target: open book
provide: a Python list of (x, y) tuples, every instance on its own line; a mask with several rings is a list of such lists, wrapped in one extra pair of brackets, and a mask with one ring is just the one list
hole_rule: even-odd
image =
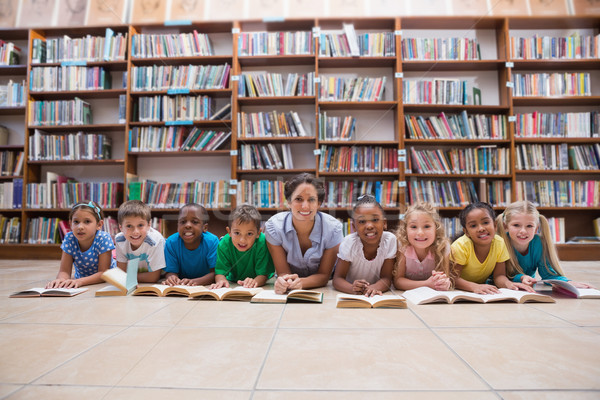
[(156, 296), (162, 297), (167, 296), (182, 296), (187, 297), (194, 293), (203, 291), (208, 290), (203, 286), (191, 286), (177, 285), (173, 286), (158, 284), (147, 286), (140, 286), (132, 292), (133, 295)]
[(344, 294), (338, 294), (336, 297), (336, 307), (339, 308), (407, 308), (406, 300), (402, 296), (394, 295), (377, 295), (370, 297), (364, 295)]
[(209, 289), (205, 288), (202, 290), (196, 291), (190, 294), (190, 299), (203, 300), (226, 300), (245, 301), (249, 301), (258, 293), (262, 292), (263, 288), (245, 288), (241, 286), (233, 288), (227, 288), (225, 287), (217, 289)]
[(464, 301), (481, 303), (485, 303), (501, 301), (512, 301), (517, 303), (534, 302), (542, 302), (553, 303), (556, 301), (550, 296), (538, 293), (533, 293), (522, 291), (511, 290), (503, 288), (499, 289), (501, 293), (497, 294), (487, 294), (483, 295), (459, 290), (449, 291), (437, 291), (428, 287), (421, 287), (406, 291), (402, 295), (416, 305), (442, 302), (451, 304), (460, 301)]
[(117, 267), (109, 269), (101, 275), (102, 279), (111, 284), (103, 288), (96, 291), (96, 296), (124, 296), (133, 292), (136, 288), (138, 283), (137, 280), (137, 275), (139, 260), (137, 258), (128, 261), (127, 268), (127, 273)]
[(318, 291), (311, 290), (297, 289), (298, 290), (293, 290), (285, 294), (276, 294), (274, 290), (265, 290), (253, 297), (251, 301), (253, 303), (272, 303), (301, 302), (311, 302), (322, 303), (323, 299), (323, 293)]
[(554, 279), (545, 279), (538, 282), (551, 284), (554, 291), (568, 296), (583, 299), (600, 298), (600, 290), (594, 289), (579, 288), (575, 287), (571, 282)]
[(20, 298), (39, 297), (43, 296), (54, 297), (70, 297), (75, 296), (84, 292), (90, 288), (47, 288), (49, 289), (41, 288), (32, 288), (30, 289), (21, 291), (13, 293), (8, 297), (13, 298)]

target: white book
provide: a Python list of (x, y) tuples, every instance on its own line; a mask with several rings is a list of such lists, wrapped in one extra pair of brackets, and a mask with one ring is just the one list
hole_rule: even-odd
[(572, 283), (568, 281), (564, 281), (556, 279), (545, 279), (538, 282), (542, 284), (547, 283), (551, 285), (553, 290), (557, 292), (571, 297), (575, 297), (581, 299), (591, 299), (600, 298), (600, 290), (589, 288), (579, 288), (575, 287)]
[(351, 56), (360, 56), (360, 50), (357, 37), (354, 26), (353, 24), (344, 23), (343, 26), (344, 32), (345, 32), (349, 47)]
[(437, 291), (431, 288), (425, 286), (414, 289), (405, 291), (403, 295), (406, 299), (417, 305), (435, 303), (445, 303), (452, 304), (458, 301), (465, 301), (470, 302), (485, 303), (501, 301), (512, 301), (517, 303), (534, 302), (544, 302), (553, 303), (556, 301), (551, 297), (544, 294), (513, 290), (503, 288), (499, 289), (500, 294), (478, 294), (459, 290), (447, 291)]

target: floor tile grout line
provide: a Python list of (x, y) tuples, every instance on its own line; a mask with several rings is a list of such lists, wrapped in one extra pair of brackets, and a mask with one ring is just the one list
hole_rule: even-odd
[[(153, 350), (157, 347), (159, 343), (163, 341), (177, 326), (197, 305), (196, 303), (194, 307), (190, 307), (188, 311), (174, 324), (155, 342), (155, 344), (148, 349), (129, 370), (122, 374), (119, 380), (113, 386), (112, 384), (110, 388), (107, 392), (101, 399), (105, 399), (132, 370)], [(170, 303), (158, 309), (154, 312), (144, 317), (145, 319), (170, 306), (173, 303)], [(139, 321), (126, 328), (129, 329), (135, 327)]]
[(272, 335), (271, 340), (267, 348), (262, 362), (252, 389), (249, 400), (253, 400), (255, 391), (257, 390), (257, 385), (260, 379), (266, 363), (269, 354), (278, 332), (279, 332), (281, 321), (287, 307), (287, 303), (283, 305), (280, 315)]
[(460, 361), (480, 379), (482, 383), (488, 387), (490, 391), (494, 393), (499, 399), (503, 399), (492, 386), (461, 356), (444, 340), (435, 331), (426, 321), (411, 308), (408, 309), (412, 312), (414, 316), (424, 324), (435, 337), (443, 343), (445, 347), (449, 349), (451, 353), (455, 355)]
[[(48, 371), (40, 375), (31, 381), (26, 384), (23, 388), (19, 389), (20, 390), (34, 383), (40, 379), (77, 358), (85, 354), (94, 349), (100, 345), (122, 333), (134, 326), (138, 321), (128, 326), (122, 326), (123, 328), (101, 341), (79, 353), (71, 357), (60, 364), (54, 367)], [(86, 324), (62, 324), (65, 326), (71, 325), (80, 326), (109, 326), (111, 327), (120, 325), (108, 325)], [(145, 318), (169, 306), (168, 304), (156, 310)], [(39, 324), (42, 325), (56, 325), (51, 323), (49, 324)]]

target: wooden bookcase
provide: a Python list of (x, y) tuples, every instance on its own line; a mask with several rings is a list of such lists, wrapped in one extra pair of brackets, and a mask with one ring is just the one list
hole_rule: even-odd
[[(534, 33), (567, 36), (576, 30), (597, 36), (600, 30), (600, 16), (582, 17), (419, 17), (302, 19), (279, 22), (267, 21), (211, 22), (180, 26), (164, 25), (127, 25), (111, 27), (116, 32), (128, 33), (128, 46), (126, 61), (97, 63), (113, 73), (113, 89), (93, 92), (28, 92), (29, 100), (84, 98), (97, 103), (101, 118), (88, 126), (44, 127), (44, 131), (60, 133), (99, 132), (113, 135), (113, 160), (56, 162), (25, 161), (24, 183), (43, 182), (47, 170), (68, 171), (66, 175), (87, 180), (112, 180), (124, 183), (127, 199), (127, 183), (131, 175), (164, 183), (224, 179), (232, 184), (231, 207), (210, 209), (210, 230), (218, 234), (224, 234), (228, 214), (236, 204), (236, 195), (243, 181), (282, 181), (299, 172), (311, 172), (328, 182), (367, 181), (397, 181), (398, 205), (385, 208), (392, 228), (410, 200), (410, 180), (473, 181), (476, 189), (488, 182), (503, 181), (512, 188), (507, 202), (516, 200), (515, 186), (520, 182), (542, 180), (600, 180), (600, 171), (533, 171), (517, 170), (515, 161), (516, 147), (522, 144), (581, 144), (600, 143), (600, 138), (517, 138), (512, 117), (522, 112), (600, 111), (600, 59), (545, 60), (520, 60), (510, 55), (510, 37), (519, 35), (530, 36)], [(202, 128), (231, 129), (231, 139), (219, 150), (204, 152), (159, 152), (131, 151), (128, 145), (132, 129), (148, 126), (165, 126), (165, 122), (140, 122), (135, 119), (134, 106), (141, 96), (172, 95), (165, 91), (134, 91), (130, 81), (133, 67), (157, 65), (216, 65), (231, 64), (229, 86), (224, 89), (189, 91), (194, 95), (207, 95), (214, 99), (218, 108), (231, 101), (231, 118), (215, 121), (193, 121), (192, 126)], [(405, 168), (411, 149), (426, 150), (472, 149), (480, 146), (494, 146), (510, 154), (509, 169), (505, 173), (441, 174), (407, 172)], [(478, 114), (510, 118), (506, 137), (491, 139), (415, 139), (409, 137), (404, 117), (461, 114), (464, 110), (469, 115)], [(510, 84), (514, 73), (584, 71), (591, 74), (591, 96), (527, 97), (514, 96)], [(215, 49), (215, 56), (143, 58), (131, 56), (131, 43), (135, 35), (188, 33), (195, 31), (209, 35)], [(403, 103), (403, 83), (406, 79), (463, 79), (481, 89), (482, 105), (415, 104)], [(357, 33), (388, 32), (395, 36), (395, 56), (326, 57), (319, 54), (319, 44), (327, 32), (342, 31), (344, 23), (352, 23)], [(359, 172), (321, 171), (320, 153), (324, 146), (382, 147), (398, 153), (397, 170), (381, 172)], [(481, 47), (481, 60), (409, 60), (402, 57), (402, 38), (462, 37), (477, 38)], [(263, 73), (313, 73), (315, 80), (314, 96), (241, 97), (238, 93), (244, 74)], [(313, 53), (298, 55), (240, 55), (237, 50), (240, 34), (262, 32), (313, 32)], [(307, 133), (307, 137), (240, 137), (239, 112), (297, 112)], [(386, 77), (384, 96), (380, 101), (327, 101), (319, 97), (319, 80), (331, 77)], [(0, 30), (0, 40), (17, 40), (26, 45), (28, 62), (20, 67), (0, 67), (0, 75), (29, 75), (31, 68), (31, 45), (33, 39), (63, 36), (103, 35), (105, 27)], [(241, 145), (269, 144), (290, 146), (295, 168), (258, 170), (238, 167)], [(600, 216), (600, 207), (539, 207), (543, 215), (565, 218), (565, 236), (593, 236), (592, 220)], [(355, 137), (350, 141), (320, 140), (319, 135), (319, 113), (335, 116), (354, 116), (357, 122)], [(59, 245), (0, 245), (0, 256), (17, 258), (56, 257), (60, 254)], [(565, 260), (600, 260), (600, 244), (559, 244), (559, 254)], [(4, 216), (21, 216), (23, 240), (27, 219), (39, 216), (67, 216), (68, 209), (30, 209), (25, 206), (21, 209), (0, 210)], [(9, 143), (28, 152), (28, 139), (36, 127), (28, 125), (28, 110), (0, 110), (1, 115), (16, 113), (23, 123), (21, 136)], [(126, 94), (127, 104), (125, 125), (115, 122), (115, 99)], [(177, 208), (155, 208), (152, 213), (169, 221), (170, 230), (174, 231)], [(344, 220), (349, 216), (349, 207), (329, 207), (324, 210)], [(454, 217), (462, 207), (439, 207), (443, 217)], [(126, 88), (115, 87), (115, 76), (127, 71)], [(265, 219), (283, 208), (268, 207), (260, 209)], [(107, 213), (115, 217), (116, 209), (108, 209)], [(503, 204), (494, 207), (501, 212)]]

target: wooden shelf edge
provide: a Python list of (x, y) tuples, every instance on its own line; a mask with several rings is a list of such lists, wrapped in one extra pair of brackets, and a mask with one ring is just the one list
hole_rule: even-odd
[(592, 243), (578, 244), (574, 244), (571, 243), (567, 244), (557, 244), (556, 246), (560, 261), (600, 261), (600, 244)]

